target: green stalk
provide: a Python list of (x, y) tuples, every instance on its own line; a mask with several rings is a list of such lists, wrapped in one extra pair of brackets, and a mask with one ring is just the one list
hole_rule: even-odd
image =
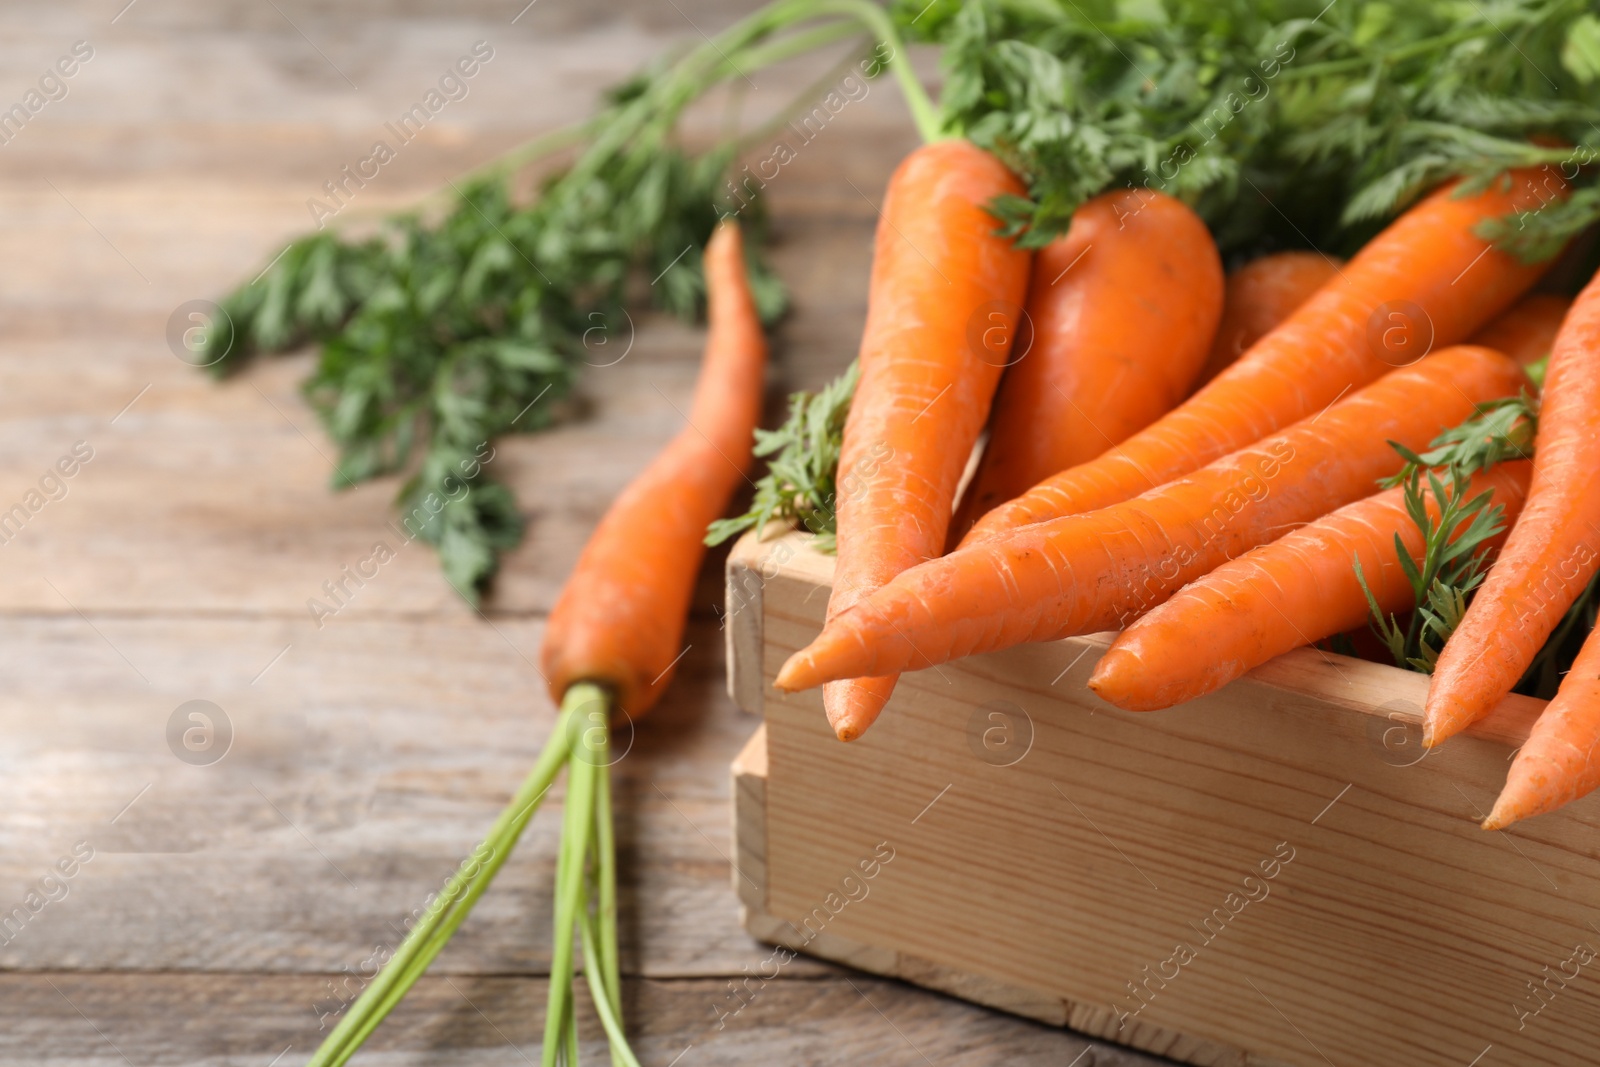
[(572, 731), (569, 725), (580, 702), (570, 690), (550, 737), (532, 769), (505, 810), (499, 816), (484, 841), (490, 853), (480, 862), (473, 856), (463, 862), (419, 922), (311, 1058), (306, 1067), (337, 1067), (347, 1062), (361, 1044), (410, 989), (454, 933), (498, 872), (568, 757)]
[(576, 793), (575, 771), (576, 763), (569, 755), (567, 806), (563, 820), (554, 878), (552, 929), (552, 948), (544, 1035), (541, 1047), (541, 1067), (551, 1067), (563, 1061), (571, 1067), (573, 1058), (568, 1042), (575, 1025), (575, 1017), (569, 997), (564, 1001), (558, 998), (558, 989), (564, 994), (570, 986), (570, 977), (562, 974), (563, 969), (570, 971), (572, 954), (572, 930), (570, 924), (564, 929), (562, 923), (562, 891), (573, 863), (570, 846), (571, 819)]
[[(615, 845), (610, 783), (609, 730), (600, 732), (595, 753), (597, 761), (594, 795), (595, 830), (594, 846), (595, 858), (594, 869), (596, 913), (592, 924), (586, 912), (580, 917), (590, 927), (599, 927), (595, 949), (599, 964), (598, 973), (613, 1018), (620, 1032), (622, 1018), (617, 918)], [(622, 1067), (625, 1060), (614, 1039), (611, 1043), (611, 1056), (614, 1067)], [(585, 940), (585, 972), (596, 970), (588, 961), (590, 944), (595, 938)]]
[(887, 63), (899, 84), (917, 129), (924, 142), (933, 142), (948, 137), (942, 117), (918, 79), (911, 65), (903, 42), (886, 10), (867, 0), (816, 0), (817, 13), (837, 13), (849, 15), (857, 19), (873, 34), (891, 47), (893, 54)]
[(604, 931), (596, 932), (594, 919), (585, 913), (582, 917), (583, 934), (581, 939), (584, 958), (585, 974), (595, 1006), (612, 1051), (613, 1062), (621, 1067), (641, 1067), (627, 1042), (619, 1016), (608, 1001), (608, 990), (602, 987), (603, 962), (598, 959), (594, 946), (596, 942), (604, 939)]
[(854, 19), (842, 17), (837, 21), (828, 23), (810, 30), (798, 31), (780, 39), (748, 48), (740, 58), (753, 69), (761, 69), (789, 58), (810, 52), (825, 45), (860, 32), (859, 22)]
[[(779, 129), (783, 127), (802, 111), (807, 109), (826, 88), (840, 79), (849, 68), (857, 63), (863, 51), (859, 48), (848, 53), (826, 73), (814, 81), (792, 99), (784, 108), (757, 127), (739, 136), (734, 143), (733, 153), (736, 158), (757, 144), (763, 142)], [(846, 22), (839, 24), (853, 27), (853, 23)]]
[[(782, 0), (756, 12), (686, 55), (627, 111), (627, 119), (612, 126), (610, 134), (595, 143), (607, 150), (638, 135), (641, 129), (652, 126), (671, 128), (682, 109), (716, 84), (747, 70), (756, 70), (810, 52), (858, 31), (862, 19), (840, 13), (840, 20), (773, 41), (765, 39), (797, 23), (824, 16), (826, 12), (810, 10), (812, 0)], [(531, 163), (589, 140), (606, 117), (601, 115), (537, 136), (468, 172), (460, 178), (419, 202), (418, 211), (437, 199), (453, 197), (457, 189), (479, 180), (505, 177)], [(358, 209), (333, 220), (333, 226), (371, 221)], [(585, 157), (601, 158), (604, 153), (584, 152)]]
[(574, 972), (574, 936), (583, 898), (585, 866), (594, 824), (596, 761), (595, 752), (605, 746), (596, 743), (596, 735), (603, 736), (607, 730), (606, 713), (609, 703), (602, 691), (588, 683), (579, 683), (568, 690), (569, 701), (576, 690), (590, 691), (579, 698), (583, 710), (577, 713), (578, 702), (571, 705), (577, 714), (571, 726), (578, 732), (569, 757), (570, 770), (565, 814), (557, 866), (554, 917), (554, 931), (542, 1057), (543, 1067), (554, 1067), (565, 1035), (575, 1065), (576, 1031), (571, 989)]

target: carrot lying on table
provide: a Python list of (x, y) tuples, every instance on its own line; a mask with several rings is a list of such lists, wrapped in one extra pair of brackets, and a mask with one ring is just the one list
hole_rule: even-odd
[(1121, 502), (1318, 411), (1348, 389), (1362, 387), (1399, 363), (1418, 357), (1430, 334), (1435, 348), (1463, 340), (1515, 300), (1544, 270), (1496, 249), (1473, 231), (1478, 224), (1564, 193), (1566, 187), (1552, 172), (1512, 171), (1507, 181), (1477, 195), (1458, 198), (1450, 185), (1423, 200), (1376, 237), (1304, 305), (1180, 407), (1095, 460), (1054, 476), (1015, 500), (990, 512), (966, 537), (965, 545), (993, 538), (1007, 529)]
[(1202, 220), (1182, 202), (1153, 190), (1121, 190), (1100, 195), (1077, 208), (1067, 233), (1037, 252), (1025, 309), (1031, 329), (1020, 336), (995, 396), (989, 420), (989, 438), (950, 528), (950, 541), (957, 541), (979, 517), (1050, 475), (1093, 458), (1161, 416), (1187, 396), (1222, 311), (1223, 272), (1214, 241)]
[[(984, 207), (998, 195), (1023, 193), (1023, 184), (995, 157), (965, 140), (942, 140), (918, 148), (902, 162), (891, 179), (876, 237), (866, 325), (859, 356), (860, 378), (845, 426), (838, 470), (837, 563), (828, 616), (836, 616), (905, 569), (942, 553), (958, 483), (985, 418), (1017, 327), (1032, 256), (996, 234), (997, 223)], [(877, 716), (893, 691), (894, 677), (854, 678), (828, 687), (823, 697), (829, 721), (842, 741), (857, 737)]]
[[(1357, 559), (1374, 600), (1386, 616), (1411, 609), (1416, 595), (1397, 558), (1396, 536), (1414, 563), (1423, 559), (1424, 534), (1407, 510), (1403, 485), (1353, 503), (1228, 562), (1179, 591), (1123, 631), (1097, 665), (1088, 684), (1104, 700), (1130, 711), (1159, 710), (1210, 693), (1280, 654), (1358, 627), (1368, 616), (1371, 607), (1352, 562)], [(1529, 462), (1501, 464), (1473, 478), (1464, 500), (1492, 490), (1490, 503), (1502, 506), (1504, 522), (1513, 521), (1521, 507), (1531, 471)], [(1430, 493), (1427, 500), (1430, 515), (1436, 517), (1437, 507)]]
[(825, 626), (821, 636), (786, 662), (776, 681), (781, 689), (805, 689), (834, 678), (917, 669), (966, 655), (1123, 626), (1192, 580), (1242, 552), (1369, 493), (1374, 481), (1401, 466), (1388, 441), (1416, 450), (1473, 413), (1477, 403), (1516, 393), (1527, 384), (1521, 368), (1499, 352), (1459, 345), (1402, 368), (1301, 422), (1186, 476), (1124, 503), (1023, 528), (912, 569)]
[(1207, 361), (1195, 383), (1202, 387), (1305, 303), (1315, 292), (1334, 279), (1340, 268), (1340, 261), (1317, 252), (1292, 251), (1262, 255), (1229, 274), (1226, 281), (1223, 311)]
[(1548, 637), (1600, 567), (1600, 360), (1600, 278), (1598, 274), (1577, 298), (1560, 329), (1551, 354), (1535, 438), (1534, 471), (1526, 505), (1499, 558), (1442, 651), (1434, 672), (1425, 709), (1424, 745), (1435, 745), (1487, 714), (1519, 681)]
[(564, 766), (569, 769), (565, 817), (556, 867), (553, 935), (542, 1063), (577, 1062), (578, 1040), (572, 986), (579, 943), (592, 1000), (617, 1062), (634, 1062), (621, 1022), (621, 984), (616, 931), (616, 883), (608, 766), (608, 711), (639, 717), (657, 700), (676, 661), (707, 522), (721, 514), (740, 479), (760, 410), (766, 347), (745, 274), (740, 233), (735, 224), (723, 223), (705, 247), (709, 338), (688, 426), (616, 499), (588, 542), (549, 619), (542, 650), (543, 668), (562, 711), (533, 768), (479, 846), (453, 874), (318, 1048), (307, 1067), (344, 1065), (427, 969), (485, 892)]
[[(648, 711), (661, 696), (685, 650), (681, 644), (692, 592), (705, 550), (704, 530), (724, 512), (750, 461), (754, 430), (760, 418), (767, 348), (747, 277), (740, 230), (735, 222), (720, 223), (705, 249), (709, 335), (687, 425), (615, 499), (585, 546), (548, 619), (541, 657), (551, 694), (566, 714), (589, 713), (575, 730), (604, 732), (606, 706), (633, 720)], [(611, 848), (608, 780), (603, 766), (590, 765), (595, 756), (574, 753), (563, 846), (556, 873), (555, 927), (544, 1038), (544, 1062), (553, 1063), (556, 1049), (577, 1047), (573, 1015), (574, 925), (584, 925), (585, 970), (595, 1004), (610, 1014), (613, 1044), (620, 1041), (621, 998), (617, 968), (614, 873), (600, 880), (599, 924), (590, 919), (583, 901), (589, 837), (609, 855)], [(597, 870), (611, 871), (611, 864), (596, 859)]]
[(1571, 298), (1549, 294), (1529, 294), (1484, 327), (1473, 337), (1472, 342), (1501, 351), (1525, 366), (1536, 362), (1549, 354), (1561, 326), (1572, 305)]
[(761, 412), (767, 346), (745, 273), (741, 232), (735, 223), (722, 223), (705, 248), (709, 330), (703, 363), (687, 425), (616, 499), (585, 546), (548, 619), (541, 657), (552, 698), (559, 702), (572, 683), (595, 682), (614, 691), (614, 707), (632, 719), (649, 709), (667, 686), (682, 651), (681, 639), (704, 547), (706, 525), (722, 515), (750, 460), (753, 434)]

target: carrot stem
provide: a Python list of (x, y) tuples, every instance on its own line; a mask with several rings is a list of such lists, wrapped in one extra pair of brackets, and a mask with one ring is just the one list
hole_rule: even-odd
[[(595, 919), (580, 909), (581, 937), (585, 974), (596, 1009), (610, 1045), (613, 1062), (621, 1067), (641, 1067), (638, 1060), (627, 1043), (620, 1019), (620, 1014), (609, 1000), (613, 991), (603, 986), (605, 964), (598, 957), (595, 947), (596, 941), (603, 942), (606, 936), (604, 919), (597, 934)], [(614, 942), (614, 929), (611, 936)]]
[[(620, 1035), (622, 1018), (617, 920), (615, 846), (610, 783), (609, 731), (600, 731), (595, 751), (597, 763), (594, 787), (595, 859), (594, 865), (596, 906), (593, 922), (585, 911), (581, 916), (586, 931), (598, 927), (598, 938), (595, 947), (601, 977), (611, 1015)], [(613, 1067), (621, 1067), (627, 1061), (623, 1054), (627, 1046), (618, 1047), (618, 1039), (611, 1038)], [(585, 933), (585, 971), (593, 969), (588, 961), (591, 937)]]
[(865, 0), (821, 0), (814, 6), (817, 14), (836, 12), (853, 16), (881, 41), (889, 46), (891, 53), (886, 62), (900, 86), (915, 125), (924, 142), (930, 143), (945, 138), (944, 123), (939, 110), (933, 103), (911, 67), (903, 42), (886, 9)]
[(506, 808), (496, 820), (480, 848), (464, 860), (392, 956), (309, 1061), (306, 1067), (338, 1067), (346, 1062), (405, 995), (453, 935), (499, 870), (568, 758), (574, 734), (571, 726), (576, 709), (604, 694), (592, 684), (571, 686), (552, 732), (534, 766)]
[(568, 789), (556, 873), (554, 931), (542, 1057), (542, 1067), (555, 1067), (564, 1044), (569, 1067), (576, 1064), (577, 1039), (572, 984), (575, 971), (574, 935), (584, 899), (585, 866), (595, 826), (595, 791), (597, 764), (606, 747), (601, 740), (608, 730), (606, 718), (609, 702), (604, 693), (588, 683), (577, 683), (566, 691), (588, 690), (572, 703), (574, 736), (570, 745)]

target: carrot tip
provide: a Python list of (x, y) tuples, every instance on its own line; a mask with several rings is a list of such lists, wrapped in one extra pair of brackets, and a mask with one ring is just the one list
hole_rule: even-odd
[(801, 662), (802, 653), (797, 653), (788, 659), (778, 673), (774, 681), (774, 687), (785, 692), (793, 692), (806, 687), (796, 684), (795, 675), (802, 673), (803, 668)]

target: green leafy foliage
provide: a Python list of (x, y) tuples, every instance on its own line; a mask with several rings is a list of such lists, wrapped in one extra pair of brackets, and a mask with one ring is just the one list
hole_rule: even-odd
[[(1411, 560), (1397, 535), (1396, 553), (1414, 592), (1413, 610), (1403, 620), (1382, 613), (1366, 584), (1358, 559), (1354, 565), (1372, 611), (1371, 626), (1399, 666), (1431, 674), (1441, 649), (1459, 623), (1487, 571), (1488, 545), (1504, 528), (1502, 507), (1491, 504), (1491, 492), (1463, 499), (1471, 476), (1503, 461), (1532, 459), (1539, 414), (1538, 398), (1525, 395), (1479, 405), (1476, 415), (1434, 439), (1429, 450), (1418, 454), (1394, 444), (1406, 464), (1400, 473), (1379, 483), (1386, 487), (1404, 485), (1407, 511), (1424, 536), (1425, 552), (1421, 567)], [(1600, 581), (1597, 577), (1576, 600), (1536, 656), (1514, 691), (1549, 700), (1595, 625), (1600, 609)], [(1427, 504), (1431, 498), (1436, 514), (1429, 516)]]
[(1353, 565), (1372, 612), (1371, 628), (1383, 642), (1397, 666), (1431, 674), (1440, 652), (1464, 615), (1471, 595), (1487, 574), (1489, 543), (1505, 529), (1503, 506), (1491, 502), (1492, 490), (1467, 497), (1471, 476), (1507, 460), (1532, 458), (1538, 415), (1537, 399), (1526, 394), (1478, 405), (1474, 416), (1434, 438), (1426, 452), (1417, 453), (1391, 441), (1405, 463), (1400, 473), (1379, 483), (1386, 488), (1403, 486), (1406, 511), (1423, 536), (1424, 551), (1420, 567), (1411, 557), (1398, 533), (1395, 538), (1396, 557), (1413, 590), (1413, 606), (1404, 623), (1382, 611), (1367, 584), (1358, 558)]
[(773, 520), (797, 522), (817, 536), (817, 548), (832, 553), (836, 531), (837, 468), (846, 418), (859, 376), (857, 365), (852, 363), (846, 372), (815, 394), (798, 392), (791, 396), (787, 421), (776, 430), (757, 430), (756, 457), (770, 457), (767, 472), (757, 483), (752, 503), (746, 514), (713, 522), (705, 541), (713, 546), (749, 529), (763, 530)]
[(1441, 650), (1465, 613), (1469, 594), (1482, 582), (1487, 570), (1487, 544), (1505, 528), (1502, 505), (1491, 504), (1492, 490), (1468, 497), (1471, 474), (1463, 465), (1447, 469), (1448, 485), (1435, 470), (1409, 463), (1403, 483), (1406, 512), (1425, 536), (1421, 566), (1412, 558), (1399, 534), (1395, 536), (1396, 557), (1414, 592), (1414, 608), (1405, 624), (1383, 613), (1367, 583), (1358, 557), (1353, 565), (1373, 615), (1373, 629), (1386, 646), (1397, 665), (1430, 674)]
[[(519, 542), (523, 522), (511, 492), (483, 471), (496, 437), (548, 427), (584, 365), (607, 366), (630, 345), (632, 324), (624, 306), (633, 290), (646, 292), (652, 304), (689, 319), (703, 305), (702, 251), (715, 223), (731, 144), (693, 155), (672, 137), (677, 110), (689, 95), (669, 72), (657, 72), (622, 88), (590, 129), (597, 132), (575, 164), (547, 181), (531, 203), (513, 203), (505, 176), (495, 175), (458, 187), (455, 202), (439, 219), (396, 216), (371, 237), (350, 240), (326, 231), (299, 239), (257, 278), (223, 299), (227, 321), (207, 338), (213, 374), (235, 373), (253, 355), (319, 342), (322, 354), (303, 391), (341, 453), (332, 483), (340, 489), (384, 474), (406, 473), (397, 504), (408, 532), (437, 545), (447, 579), (470, 600), (493, 573), (499, 553)], [(776, 317), (785, 299), (775, 278), (755, 260), (751, 278), (764, 318)], [(744, 208), (745, 224), (760, 224), (759, 206)]]
[(1438, 468), (1448, 470), (1452, 479), (1458, 474), (1470, 476), (1505, 461), (1532, 458), (1538, 415), (1538, 400), (1527, 394), (1478, 404), (1473, 416), (1436, 437), (1427, 451), (1418, 454), (1394, 442), (1389, 442), (1405, 462), (1401, 472), (1378, 483), (1385, 488), (1410, 484), (1420, 472)]
[[(894, 0), (904, 32), (942, 45), (946, 79), (942, 99), (948, 124), (995, 151), (1029, 181), (1029, 195), (997, 203), (996, 211), (1027, 245), (1041, 245), (1065, 229), (1077, 204), (1106, 188), (1150, 186), (1191, 202), (1212, 226), (1226, 253), (1306, 243), (1330, 252), (1350, 251), (1379, 223), (1442, 179), (1456, 175), (1482, 184), (1512, 166), (1545, 164), (1569, 180), (1596, 157), (1600, 100), (1589, 87), (1600, 70), (1600, 25), (1584, 0), (1363, 2), (1262, 0)], [(1493, 234), (1523, 255), (1546, 256), (1600, 215), (1600, 197), (1581, 191), (1568, 205), (1516, 216)]]

